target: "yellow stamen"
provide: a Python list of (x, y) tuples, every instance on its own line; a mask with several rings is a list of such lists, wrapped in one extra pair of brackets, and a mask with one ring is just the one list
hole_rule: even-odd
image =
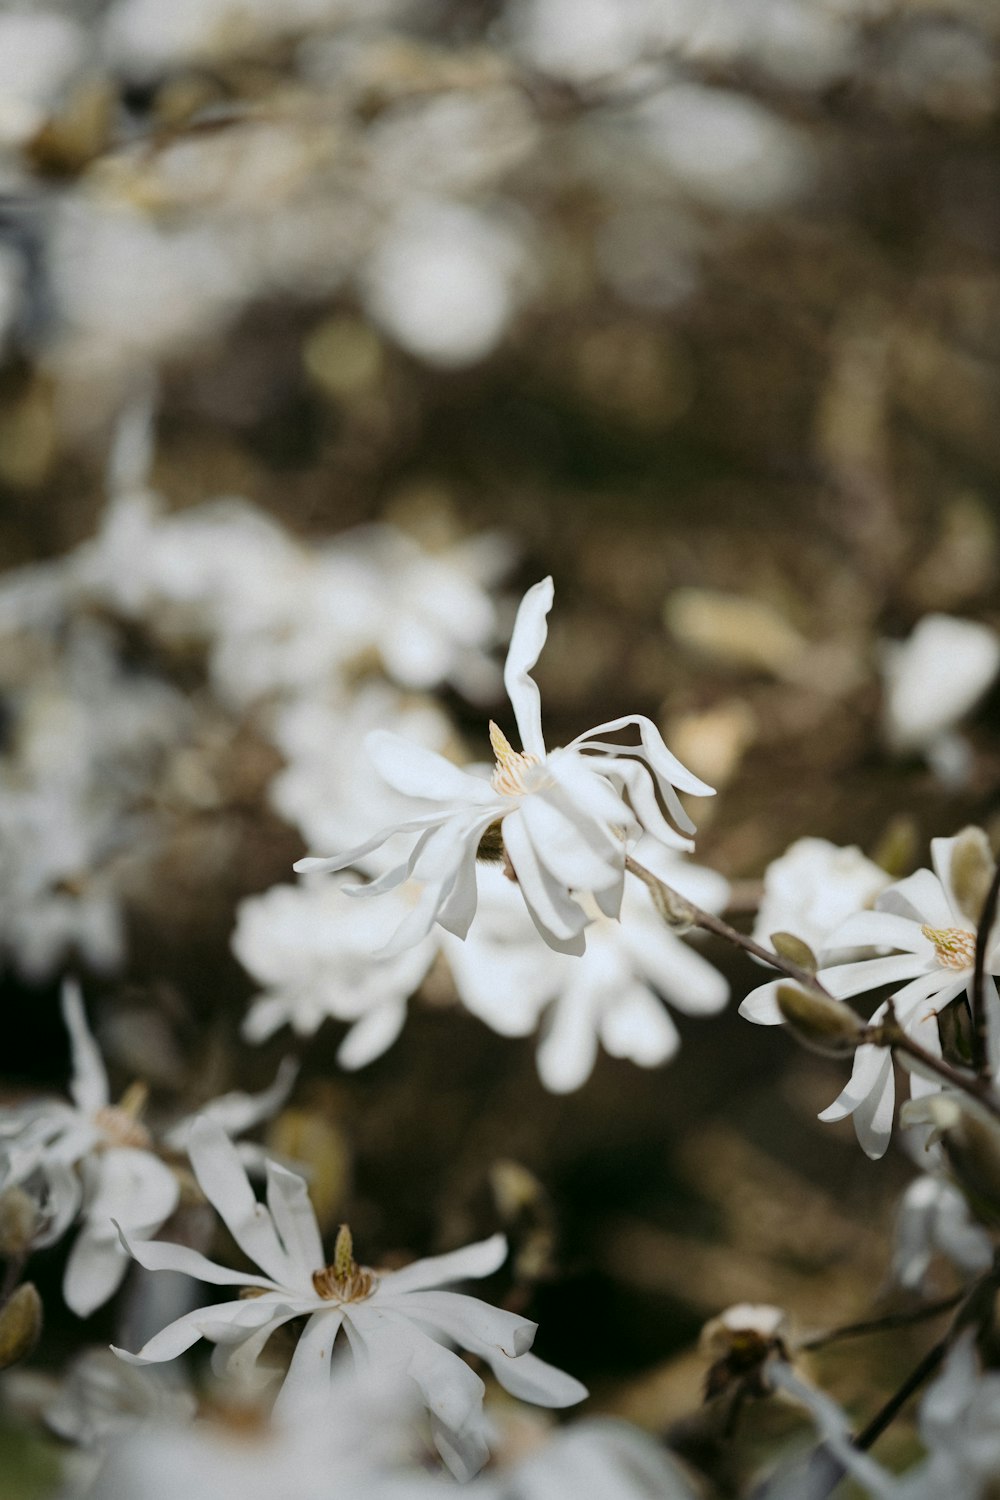
[(334, 1248), (334, 1258), (331, 1264), (313, 1273), (312, 1279), (315, 1292), (324, 1300), (348, 1303), (364, 1300), (371, 1296), (378, 1286), (378, 1278), (371, 1270), (359, 1266), (354, 1258), (352, 1236), (348, 1225), (342, 1224), (339, 1228)]
[(504, 770), (511, 760), (519, 758), (504, 733), (492, 719), (489, 724), (489, 734), (491, 746), (499, 769)]
[(966, 929), (956, 928), (935, 929), (926, 924), (921, 927), (922, 934), (934, 944), (938, 963), (943, 967), (959, 970), (970, 968), (975, 964), (976, 933)]
[(495, 722), (490, 721), (489, 729), (491, 745), (496, 759), (496, 766), (491, 781), (494, 790), (508, 796), (523, 796), (527, 789), (525, 782), (526, 774), (530, 769), (540, 764), (539, 757), (526, 752), (516, 752)]

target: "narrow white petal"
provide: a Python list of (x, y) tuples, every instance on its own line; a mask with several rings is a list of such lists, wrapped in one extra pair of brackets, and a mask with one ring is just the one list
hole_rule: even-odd
[(702, 954), (664, 928), (630, 944), (637, 966), (657, 991), (673, 1006), (685, 1014), (698, 1015), (715, 1014), (725, 1007), (729, 997), (730, 988), (727, 979)]
[(371, 1010), (351, 1027), (338, 1048), (336, 1058), (337, 1064), (351, 1072), (367, 1065), (385, 1052), (397, 1038), (406, 1020), (407, 1008), (405, 1001), (390, 1001)]
[(598, 1043), (595, 1017), (587, 996), (579, 986), (570, 985), (554, 1003), (546, 1019), (546, 1027), (536, 1055), (536, 1064), (542, 1084), (552, 1093), (567, 1094), (582, 1086), (590, 1076), (598, 1056)]
[(239, 1341), (245, 1330), (277, 1326), (286, 1319), (287, 1305), (282, 1303), (278, 1312), (271, 1303), (264, 1305), (259, 1301), (241, 1301), (237, 1299), (196, 1309), (182, 1316), (155, 1335), (135, 1355), (112, 1345), (113, 1352), (128, 1363), (138, 1365), (168, 1361), (176, 1358), (204, 1337), (214, 1342), (218, 1340)]
[[(299, 1072), (299, 1063), (295, 1058), (287, 1057), (280, 1064), (274, 1082), (266, 1089), (255, 1094), (238, 1091), (227, 1093), (210, 1102), (199, 1111), (182, 1119), (163, 1137), (174, 1150), (185, 1150), (189, 1129), (197, 1117), (208, 1117), (217, 1121), (230, 1136), (238, 1136), (274, 1115), (289, 1097)], [(263, 1039), (259, 1032), (256, 1039)]]
[(269, 1290), (275, 1290), (275, 1283), (262, 1277), (216, 1264), (191, 1247), (164, 1241), (147, 1240), (139, 1238), (130, 1239), (121, 1233), (121, 1242), (132, 1258), (145, 1268), (152, 1271), (164, 1270), (179, 1272), (208, 1284), (257, 1287)]
[(586, 915), (578, 905), (540, 864), (528, 831), (518, 811), (504, 819), (503, 839), (528, 909), (546, 940), (551, 936), (563, 943), (578, 939), (572, 951), (583, 953), (585, 945), (583, 931), (586, 924)]
[(399, 1270), (387, 1273), (382, 1277), (381, 1286), (384, 1295), (394, 1297), (403, 1292), (415, 1292), (491, 1275), (503, 1264), (507, 1254), (507, 1241), (504, 1235), (498, 1233), (487, 1239), (445, 1254), (421, 1259)]
[(541, 707), (539, 691), (530, 674), (538, 659), (547, 638), (547, 615), (552, 606), (554, 593), (552, 577), (547, 577), (528, 590), (519, 606), (504, 667), (504, 686), (514, 711), (523, 751), (544, 758), (545, 748), (541, 724)]
[(472, 775), (438, 753), (386, 730), (373, 730), (365, 737), (364, 744), (367, 753), (383, 780), (404, 795), (428, 800), (464, 804), (481, 804), (498, 799), (488, 780)]
[(189, 1154), (196, 1177), (205, 1195), (217, 1210), (239, 1247), (275, 1282), (288, 1286), (297, 1284), (296, 1273), (301, 1277), (301, 1269), (292, 1264), (282, 1248), (270, 1214), (256, 1199), (238, 1152), (219, 1124), (203, 1117), (194, 1122), (189, 1133)]
[(760, 1025), (776, 1025), (783, 1024), (784, 1019), (778, 1006), (777, 993), (779, 986), (785, 980), (775, 980), (762, 985), (750, 992), (740, 1004), (738, 1014), (745, 1019)]
[(581, 828), (585, 815), (572, 815), (572, 806), (560, 807), (554, 798), (542, 792), (524, 799), (519, 810), (538, 857), (559, 884), (565, 887), (589, 891), (616, 886), (624, 859), (624, 846), (618, 841), (605, 840), (605, 849), (599, 853), (593, 849), (586, 824)]
[(889, 1143), (893, 1120), (895, 1097), (895, 1087), (891, 1056), (886, 1050), (881, 1075), (878, 1083), (858, 1106), (853, 1115), (853, 1122), (857, 1138), (862, 1148), (871, 1159), (878, 1160), (884, 1155)]
[(307, 1322), (298, 1341), (274, 1407), (275, 1417), (280, 1420), (285, 1414), (292, 1414), (301, 1403), (315, 1397), (316, 1390), (322, 1390), (329, 1385), (334, 1344), (343, 1321), (343, 1314), (339, 1309), (332, 1309), (316, 1312)]
[(839, 948), (885, 947), (933, 956), (933, 944), (920, 932), (921, 925), (910, 918), (884, 911), (871, 910), (857, 913), (839, 926), (826, 938), (824, 945), (825, 952)]
[(635, 983), (612, 998), (600, 1017), (599, 1030), (601, 1042), (610, 1056), (629, 1059), (640, 1067), (655, 1067), (666, 1061), (677, 1052), (680, 1042), (679, 1034), (666, 1008), (650, 990), (640, 983)]
[(76, 1238), (67, 1261), (63, 1283), (63, 1297), (70, 1310), (80, 1318), (88, 1317), (111, 1298), (118, 1289), (129, 1267), (130, 1261), (121, 1244), (96, 1233), (90, 1225), (85, 1224)]
[[(646, 832), (668, 848), (689, 851), (693, 848), (692, 840), (667, 822), (660, 809), (649, 768), (640, 761), (619, 757), (609, 757), (604, 765), (605, 772), (620, 779), (627, 790), (633, 815)], [(681, 808), (675, 794), (671, 794), (668, 807), (679, 826), (692, 833), (694, 826)]]
[[(567, 748), (590, 747), (595, 736), (635, 725), (639, 728), (642, 749), (651, 767), (671, 785), (692, 795), (715, 796), (715, 789), (690, 772), (667, 748), (657, 727), (648, 717), (641, 715), (627, 715), (598, 725), (573, 741)], [(611, 744), (611, 749), (619, 753), (628, 747)]]
[(398, 1298), (386, 1293), (383, 1287), (380, 1293), (380, 1305), (394, 1308), (404, 1315), (428, 1325), (453, 1342), (465, 1348), (472, 1347), (468, 1340), (477, 1340), (512, 1358), (525, 1353), (531, 1347), (538, 1325), (519, 1315), (497, 1308), (474, 1297), (449, 1291), (431, 1290), (399, 1294)]
[(267, 1201), (275, 1226), (290, 1259), (311, 1273), (322, 1268), (325, 1263), (322, 1242), (315, 1215), (309, 1196), (307, 1183), (301, 1176), (272, 1161), (268, 1161), (266, 1170), (267, 1184)]
[(921, 869), (890, 887), (877, 898), (877, 909), (896, 913), (936, 928), (946, 928), (954, 924), (954, 919), (948, 899), (939, 879), (930, 870)]
[(385, 827), (365, 842), (340, 855), (328, 857), (305, 857), (295, 862), (293, 868), (297, 873), (304, 874), (332, 873), (349, 868), (362, 858), (378, 849), (392, 837), (400, 833), (420, 831), (439, 824), (445, 814), (434, 812), (406, 822)]
[(817, 977), (830, 994), (839, 999), (853, 997), (888, 984), (911, 979), (924, 971), (924, 961), (910, 952), (881, 958), (875, 958), (821, 969)]
[(481, 1354), (489, 1363), (498, 1382), (512, 1395), (534, 1404), (550, 1408), (562, 1408), (577, 1404), (589, 1395), (587, 1388), (574, 1377), (545, 1362), (531, 1352), (512, 1359), (498, 1353), (491, 1357), (484, 1349)]
[(61, 995), (61, 1010), (70, 1037), (72, 1060), (72, 1075), (70, 1085), (70, 1093), (79, 1110), (91, 1114), (109, 1103), (107, 1074), (97, 1045), (88, 1026), (80, 988), (76, 980), (66, 979), (63, 984)]

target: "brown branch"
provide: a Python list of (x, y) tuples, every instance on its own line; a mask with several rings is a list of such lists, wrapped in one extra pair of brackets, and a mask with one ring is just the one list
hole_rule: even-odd
[(987, 953), (990, 935), (995, 921), (1000, 900), (1000, 862), (998, 862), (985, 900), (977, 929), (972, 994), (973, 1048), (973, 1059), (977, 1074), (983, 1080), (989, 1080), (992, 1072), (989, 1056), (987, 1014), (986, 986), (990, 979), (986, 971)]

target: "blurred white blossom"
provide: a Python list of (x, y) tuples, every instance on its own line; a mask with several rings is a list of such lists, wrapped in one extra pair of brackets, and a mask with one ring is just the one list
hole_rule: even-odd
[(889, 746), (898, 753), (932, 753), (973, 709), (1000, 671), (1000, 636), (990, 626), (941, 614), (925, 615), (905, 642), (884, 642), (883, 649), (884, 726)]
[(854, 846), (840, 847), (824, 839), (809, 837), (796, 840), (779, 858), (770, 862), (765, 873), (763, 894), (753, 929), (754, 939), (769, 947), (772, 933), (789, 932), (804, 941), (818, 957), (823, 953), (830, 934), (852, 915), (870, 906), (889, 883), (889, 875)]

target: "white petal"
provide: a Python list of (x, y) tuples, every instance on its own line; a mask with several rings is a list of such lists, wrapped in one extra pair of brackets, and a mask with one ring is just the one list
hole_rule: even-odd
[(371, 1010), (351, 1027), (338, 1048), (336, 1058), (338, 1065), (352, 1072), (365, 1066), (383, 1054), (397, 1038), (406, 1020), (407, 1008), (405, 1001), (390, 1001)]
[(297, 1285), (304, 1274), (308, 1280), (314, 1267), (300, 1267), (292, 1263), (282, 1248), (269, 1213), (256, 1199), (245, 1170), (234, 1145), (219, 1125), (210, 1119), (199, 1118), (192, 1125), (189, 1136), (189, 1154), (196, 1177), (205, 1195), (217, 1210), (239, 1247), (274, 1281), (285, 1286)]
[(777, 992), (779, 987), (786, 980), (775, 980), (762, 985), (750, 992), (740, 1004), (738, 1014), (745, 1019), (761, 1025), (774, 1025), (783, 1024), (784, 1018), (777, 1003)]
[[(216, 1120), (230, 1136), (237, 1136), (274, 1115), (289, 1097), (299, 1072), (299, 1061), (287, 1056), (280, 1064), (274, 1082), (266, 1089), (255, 1094), (238, 1091), (230, 1092), (210, 1102), (195, 1114), (182, 1119), (163, 1137), (174, 1150), (186, 1150), (188, 1132), (195, 1118), (206, 1117)], [(268, 1033), (257, 1035), (259, 1041)]]
[(638, 967), (653, 986), (671, 1005), (685, 1014), (696, 1015), (715, 1014), (724, 1008), (728, 1000), (730, 989), (728, 981), (702, 954), (667, 930), (663, 929), (647, 935), (634, 934), (629, 946)]
[(509, 1392), (520, 1399), (549, 1408), (564, 1408), (584, 1400), (589, 1394), (586, 1387), (572, 1376), (545, 1362), (532, 1353), (527, 1353), (511, 1360), (500, 1353), (491, 1357), (485, 1350), (481, 1352), (488, 1361), (498, 1382)]
[(564, 887), (592, 891), (616, 886), (624, 859), (624, 846), (607, 838), (602, 852), (594, 851), (586, 824), (581, 828), (582, 814), (573, 815), (572, 804), (560, 808), (554, 797), (541, 793), (525, 798), (521, 805), (520, 813), (537, 855), (555, 879)]
[[(641, 715), (627, 715), (598, 725), (573, 741), (567, 748), (590, 746), (594, 736), (615, 731), (635, 725), (639, 728), (641, 745), (644, 756), (657, 775), (670, 785), (693, 795), (714, 796), (715, 790), (691, 772), (668, 750), (657, 727), (648, 717)], [(619, 754), (629, 747), (613, 744), (608, 748)]]
[(637, 983), (616, 996), (604, 1011), (600, 1021), (600, 1039), (609, 1055), (618, 1058), (626, 1058), (643, 1067), (654, 1067), (666, 1061), (676, 1053), (680, 1042), (679, 1034), (665, 1007), (648, 988)]
[(292, 1414), (298, 1405), (329, 1385), (334, 1344), (343, 1321), (343, 1313), (338, 1309), (318, 1312), (309, 1318), (298, 1340), (274, 1408), (275, 1416), (280, 1420), (284, 1414)]
[(877, 898), (877, 909), (896, 913), (935, 928), (946, 928), (954, 924), (954, 919), (948, 899), (940, 881), (930, 870), (921, 869), (890, 887)]
[(166, 1270), (178, 1272), (209, 1284), (257, 1287), (273, 1291), (275, 1282), (253, 1274), (218, 1265), (191, 1247), (165, 1241), (145, 1240), (140, 1238), (130, 1239), (121, 1233), (121, 1242), (133, 1259), (150, 1271)]
[(497, 794), (487, 780), (472, 775), (436, 752), (385, 730), (373, 730), (364, 738), (365, 749), (382, 778), (397, 791), (412, 797), (463, 804), (481, 804), (497, 801)]
[(96, 1230), (110, 1240), (118, 1241), (113, 1220), (129, 1232), (152, 1233), (159, 1229), (175, 1209), (179, 1196), (178, 1182), (171, 1168), (147, 1151), (135, 1148), (117, 1147), (104, 1150), (95, 1163), (96, 1171), (91, 1178), (93, 1193), (86, 1205), (86, 1216)]
[(72, 1060), (71, 1096), (79, 1109), (90, 1115), (109, 1103), (107, 1074), (98, 1048), (88, 1026), (80, 988), (76, 980), (66, 979), (61, 994), (61, 1007), (64, 1020), (70, 1036)]
[(480, 1411), (485, 1387), (479, 1378), (460, 1357), (443, 1347), (403, 1315), (368, 1302), (351, 1306), (345, 1318), (345, 1328), (353, 1350), (360, 1342), (372, 1366), (383, 1371), (405, 1373), (416, 1382), (430, 1411), (451, 1429), (461, 1431)]
[(129, 1267), (129, 1259), (121, 1244), (96, 1233), (91, 1226), (85, 1224), (76, 1238), (67, 1261), (63, 1283), (63, 1296), (67, 1306), (77, 1317), (86, 1318), (110, 1299), (118, 1289)]
[(319, 1270), (325, 1263), (322, 1242), (315, 1215), (309, 1196), (307, 1183), (301, 1176), (272, 1161), (268, 1161), (266, 1170), (267, 1182), (267, 1201), (276, 1229), (289, 1256), (296, 1264)]
[(451, 1341), (465, 1348), (473, 1348), (470, 1339), (487, 1345), (509, 1357), (515, 1357), (530, 1350), (538, 1325), (519, 1315), (492, 1306), (475, 1297), (449, 1291), (431, 1290), (402, 1293), (395, 1297), (383, 1287), (380, 1292), (380, 1303), (431, 1326)]
[(349, 868), (365, 856), (375, 851), (397, 834), (424, 830), (438, 825), (449, 814), (439, 811), (406, 822), (388, 826), (363, 843), (340, 855), (328, 857), (305, 857), (293, 863), (293, 870), (302, 874), (334, 873)]
[(552, 606), (554, 593), (552, 577), (547, 577), (528, 590), (519, 606), (504, 667), (504, 686), (514, 711), (523, 750), (529, 754), (544, 758), (545, 748), (541, 724), (541, 708), (539, 691), (530, 674), (538, 659), (547, 637), (547, 615)]
[(519, 813), (515, 812), (503, 820), (503, 841), (523, 894), (526, 905), (546, 941), (551, 937), (562, 943), (574, 943), (570, 951), (581, 954), (586, 946), (583, 931), (587, 920), (584, 912), (562, 887), (541, 867), (526, 827)]
[(906, 953), (880, 958), (874, 958), (821, 969), (817, 977), (830, 994), (839, 999), (852, 997), (886, 985), (913, 978), (924, 971), (924, 962), (914, 954)]
[(886, 1051), (881, 1085), (873, 1088), (867, 1099), (863, 1100), (854, 1112), (853, 1121), (858, 1141), (867, 1155), (874, 1160), (880, 1159), (887, 1149), (891, 1135), (895, 1097), (895, 1087), (891, 1055)]
[(287, 1306), (283, 1303), (278, 1312), (271, 1302), (263, 1306), (260, 1300), (242, 1301), (238, 1299), (196, 1309), (179, 1318), (155, 1335), (135, 1355), (112, 1345), (113, 1352), (128, 1363), (138, 1365), (173, 1360), (201, 1339), (239, 1341), (244, 1330), (261, 1328), (264, 1324), (272, 1328), (287, 1320)]
[(921, 925), (910, 918), (881, 910), (870, 910), (857, 913), (833, 930), (825, 940), (824, 949), (828, 951), (839, 948), (886, 947), (933, 956), (933, 944), (920, 932)]
[(694, 827), (671, 788), (667, 802), (668, 808), (683, 833), (667, 822), (659, 808), (650, 769), (640, 761), (619, 756), (607, 757), (603, 765), (605, 773), (620, 779), (627, 790), (634, 817), (645, 831), (667, 848), (688, 851), (693, 848), (693, 841), (685, 834), (693, 832)]
[(398, 1271), (386, 1273), (381, 1282), (383, 1292), (394, 1297), (402, 1292), (411, 1292), (438, 1287), (466, 1280), (489, 1276), (503, 1264), (507, 1254), (507, 1241), (504, 1235), (498, 1233), (485, 1240), (442, 1255), (420, 1259)]
[(536, 1059), (539, 1076), (544, 1086), (552, 1093), (563, 1094), (571, 1092), (582, 1086), (590, 1076), (597, 1058), (598, 1048), (596, 1024), (592, 1006), (578, 987), (569, 986), (551, 1008), (547, 1018), (547, 1028), (538, 1048)]

